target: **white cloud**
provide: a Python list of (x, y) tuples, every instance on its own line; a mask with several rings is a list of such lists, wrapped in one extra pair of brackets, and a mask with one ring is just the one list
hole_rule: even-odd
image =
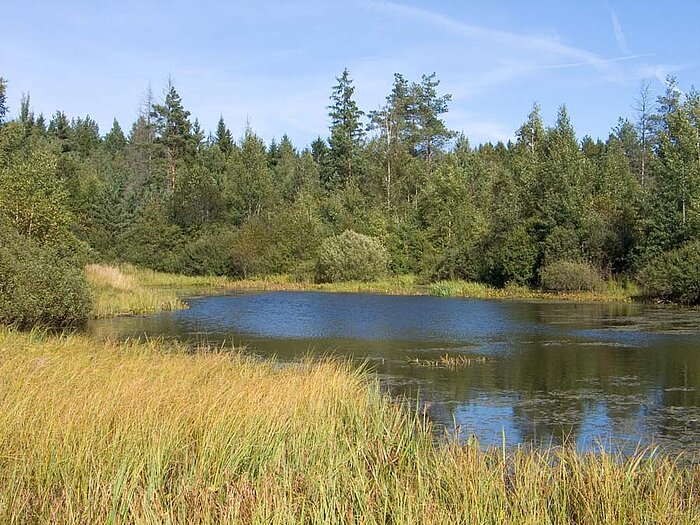
[(600, 71), (608, 71), (620, 58), (609, 59), (587, 50), (567, 45), (557, 39), (545, 36), (522, 34), (479, 26), (465, 23), (450, 17), (425, 9), (388, 1), (362, 0), (359, 5), (371, 10), (383, 12), (394, 16), (411, 19), (432, 25), (442, 30), (465, 36), (488, 40), (520, 50), (538, 51), (544, 54), (576, 61)]
[(619, 18), (617, 14), (613, 9), (608, 7), (608, 11), (609, 11), (614, 34), (619, 50), (626, 55), (630, 55), (631, 53), (628, 46)]

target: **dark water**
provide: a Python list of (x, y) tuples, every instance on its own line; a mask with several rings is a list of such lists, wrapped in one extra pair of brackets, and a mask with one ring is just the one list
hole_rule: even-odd
[[(98, 337), (166, 336), (185, 340), (247, 344), (247, 351), (292, 361), (310, 353), (344, 355), (368, 363), (391, 393), (419, 401), (439, 427), (453, 432), (458, 425), (462, 438), (474, 433), (483, 445), (501, 444), (504, 435), (508, 444), (528, 443), (545, 444), (575, 443), (581, 449), (600, 448), (630, 450), (653, 442), (667, 452), (685, 451), (695, 454), (700, 444), (700, 311), (636, 305), (514, 301), (500, 301), (303, 292), (270, 292), (190, 298), (190, 310), (94, 322), (89, 329)], [(484, 357), (456, 369), (425, 365), (446, 354)]]

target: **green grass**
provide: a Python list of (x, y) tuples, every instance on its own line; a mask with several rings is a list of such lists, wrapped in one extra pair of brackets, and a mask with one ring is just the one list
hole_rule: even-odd
[(443, 281), (427, 284), (420, 284), (416, 276), (408, 274), (390, 277), (380, 281), (355, 281), (332, 283), (313, 283), (305, 281), (296, 281), (286, 275), (282, 275), (242, 280), (234, 280), (224, 283), (226, 288), (245, 290), (311, 290), (333, 292), (349, 292), (382, 293), (396, 295), (431, 295), (441, 297), (464, 297), (482, 299), (534, 299), (605, 302), (631, 302), (640, 294), (634, 282), (607, 280), (601, 290), (593, 292), (547, 292), (523, 286), (509, 285), (504, 288), (496, 288), (484, 283), (457, 280)]
[(91, 524), (95, 523), (272, 524), (321, 523), (404, 524), (486, 523), (491, 524), (688, 524), (700, 522), (698, 495), (700, 470), (663, 457), (581, 454), (563, 448), (537, 452), (494, 450), (482, 452), (476, 444), (436, 446), (430, 426), (404, 406), (393, 403), (366, 376), (339, 362), (307, 362), (291, 367), (256, 361), (234, 352), (203, 350), (194, 354), (174, 343), (98, 343), (81, 336), (51, 336), (0, 329), (0, 523)]
[(509, 285), (503, 288), (497, 288), (481, 283), (466, 281), (442, 281), (430, 284), (426, 287), (431, 295), (442, 297), (464, 297), (482, 299), (527, 299), (560, 300), (591, 302), (632, 302), (639, 292), (633, 282), (605, 281), (604, 286), (601, 290), (588, 292), (584, 291), (574, 292), (548, 292), (530, 288), (525, 286)]

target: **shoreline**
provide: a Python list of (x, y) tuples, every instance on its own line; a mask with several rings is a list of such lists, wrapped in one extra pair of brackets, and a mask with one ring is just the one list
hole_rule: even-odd
[(622, 289), (611, 292), (550, 292), (524, 287), (495, 288), (481, 283), (466, 281), (440, 281), (428, 284), (418, 284), (399, 277), (382, 281), (326, 283), (294, 282), (277, 276), (261, 278), (228, 281), (224, 287), (231, 290), (294, 291), (318, 291), (334, 293), (375, 293), (388, 295), (454, 297), (476, 299), (536, 300), (576, 302), (621, 303), (645, 304), (634, 298), (634, 292)]
[(240, 291), (314, 291), (334, 293), (373, 293), (391, 295), (448, 297), (493, 300), (531, 300), (598, 303), (645, 304), (635, 299), (637, 291), (633, 286), (623, 286), (616, 283), (607, 283), (605, 290), (594, 292), (549, 292), (523, 287), (509, 286), (501, 289), (478, 283), (463, 281), (443, 281), (427, 284), (419, 284), (416, 277), (411, 275), (397, 276), (378, 281), (362, 282), (316, 283), (295, 281), (284, 275), (236, 280), (212, 276), (190, 276), (157, 272), (126, 265), (113, 266), (94, 264), (86, 268), (87, 278), (94, 291), (95, 301), (92, 317), (97, 318), (144, 314), (186, 308), (181, 298), (194, 290), (203, 292)]
[[(414, 410), (382, 393), (375, 381), (340, 360), (305, 360), (296, 367), (277, 367), (274, 360), (255, 360), (233, 349), (202, 348), (194, 353), (183, 344), (164, 340), (132, 341), (96, 341), (85, 335), (22, 332), (0, 326), (0, 467), (0, 520), (60, 523), (185, 522), (301, 523), (483, 523), (653, 523), (688, 524), (700, 521), (700, 500), (696, 497), (700, 467), (645, 449), (633, 455), (582, 452), (566, 447), (481, 450), (477, 441), (435, 443), (430, 422)], [(226, 290), (230, 286), (210, 286), (217, 281), (122, 268), (91, 268), (89, 278), (104, 308), (180, 308), (185, 303), (172, 301), (186, 282), (193, 287)], [(377, 292), (364, 285), (360, 290), (335, 289), (326, 291)]]

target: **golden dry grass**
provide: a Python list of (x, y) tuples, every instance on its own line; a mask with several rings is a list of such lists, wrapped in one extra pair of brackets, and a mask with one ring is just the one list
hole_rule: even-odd
[(670, 459), (581, 454), (568, 450), (482, 452), (475, 444), (435, 446), (430, 427), (387, 398), (363, 375), (338, 362), (306, 362), (293, 367), (255, 361), (234, 352), (212, 351), (191, 352), (173, 343), (98, 343), (81, 336), (51, 336), (0, 329), (0, 523), (149, 523), (193, 523), (290, 524), (294, 523), (431, 524), (473, 523), (502, 524), (688, 524), (700, 522), (698, 497), (699, 469), (683, 468)]
[(188, 276), (154, 271), (149, 269), (138, 268), (128, 264), (115, 266), (103, 264), (90, 264), (85, 267), (86, 277), (94, 293), (93, 317), (100, 318), (127, 315), (135, 315), (186, 308), (186, 304), (179, 299), (181, 294), (202, 291), (214, 292), (222, 289), (231, 283), (227, 278), (211, 276)]
[(156, 272), (138, 270), (130, 265), (116, 266), (97, 264), (89, 264), (85, 269), (87, 280), (93, 290), (94, 299), (92, 312), (92, 316), (97, 318), (139, 314), (184, 308), (184, 303), (179, 299), (175, 290), (146, 284), (144, 277)]

